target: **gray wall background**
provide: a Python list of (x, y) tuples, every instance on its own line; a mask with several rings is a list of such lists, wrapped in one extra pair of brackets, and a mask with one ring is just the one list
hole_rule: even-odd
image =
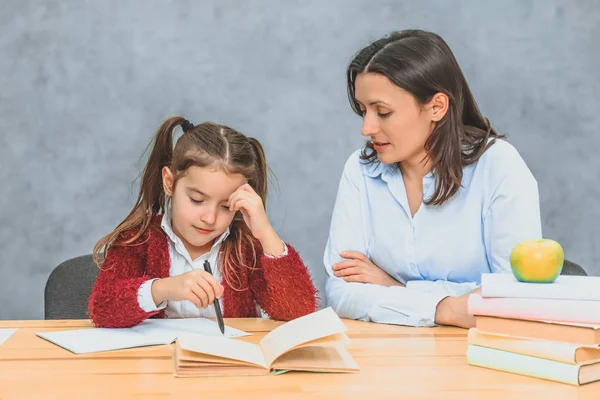
[(322, 290), (325, 274), (321, 262), (338, 181), (346, 157), (362, 144), (359, 118), (351, 113), (346, 97), (344, 68), (358, 49), (391, 30), (415, 27), (436, 31), (449, 43), (463, 69), (482, 110), (500, 132), (507, 133), (539, 181), (544, 235), (563, 244), (567, 257), (582, 264), (591, 274), (600, 275), (600, 230), (600, 187), (598, 183), (600, 135), (600, 4), (595, 1), (375, 1), (371, 0), (237, 1), (212, 0), (196, 1), (40, 1), (4, 0), (0, 13), (0, 305), (0, 319), (35, 319), (43, 317), (43, 290), (47, 277), (58, 263), (75, 256), (90, 253), (95, 241), (115, 227), (131, 208), (138, 188), (133, 184), (144, 148), (162, 119), (178, 113), (197, 123), (206, 119), (230, 125), (262, 141), (278, 181), (278, 191), (273, 189), (268, 211), (282, 238), (296, 245)]

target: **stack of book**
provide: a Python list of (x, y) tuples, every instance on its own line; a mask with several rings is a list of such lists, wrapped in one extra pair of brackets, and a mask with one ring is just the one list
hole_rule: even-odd
[(476, 317), (476, 327), (469, 330), (468, 341), (467, 362), (471, 365), (576, 385), (580, 385), (600, 380), (600, 277), (574, 276), (559, 276), (554, 283), (526, 283), (517, 281), (512, 274), (482, 274), (481, 294), (471, 294), (468, 303), (468, 312)]

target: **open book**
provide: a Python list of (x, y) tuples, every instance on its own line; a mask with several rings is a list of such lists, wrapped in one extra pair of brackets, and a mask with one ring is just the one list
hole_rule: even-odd
[(175, 377), (200, 376), (265, 375), (275, 371), (350, 372), (358, 372), (359, 368), (345, 347), (349, 340), (345, 333), (347, 328), (332, 309), (329, 307), (288, 322), (271, 331), (257, 344), (236, 340), (199, 335), (182, 335), (178, 337), (173, 354)]

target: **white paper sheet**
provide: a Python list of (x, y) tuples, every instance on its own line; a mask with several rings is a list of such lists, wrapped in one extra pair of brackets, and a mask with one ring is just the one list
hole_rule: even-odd
[(132, 328), (98, 328), (58, 331), (54, 332), (38, 332), (36, 335), (76, 354), (83, 354), (156, 345), (166, 345), (175, 341), (181, 333), (193, 333), (230, 338), (250, 335), (249, 333), (226, 326), (224, 336), (220, 331), (217, 323), (203, 318), (187, 318), (185, 319), (149, 319)]
[(0, 345), (2, 345), (5, 341), (9, 339), (11, 335), (15, 333), (18, 330), (16, 329), (11, 328), (9, 329), (0, 329)]
[(217, 323), (211, 320), (203, 318), (185, 318), (181, 319), (148, 319), (131, 329), (137, 332), (166, 339), (173, 337), (172, 342), (178, 337), (178, 333), (192, 333), (231, 338), (251, 335), (245, 332), (225, 325), (225, 334), (223, 335), (220, 330)]

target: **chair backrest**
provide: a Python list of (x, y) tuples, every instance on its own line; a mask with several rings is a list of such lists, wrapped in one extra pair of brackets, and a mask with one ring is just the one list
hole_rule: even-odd
[(587, 274), (585, 270), (579, 265), (569, 260), (564, 259), (563, 268), (561, 272), (561, 275), (574, 275), (587, 276)]
[(66, 261), (57, 266), (50, 275), (46, 283), (44, 296), (45, 302), (44, 307), (45, 319), (85, 319), (89, 318), (88, 309), (88, 302), (90, 294), (97, 277), (99, 270), (96, 264), (94, 263), (91, 255), (84, 255)]

